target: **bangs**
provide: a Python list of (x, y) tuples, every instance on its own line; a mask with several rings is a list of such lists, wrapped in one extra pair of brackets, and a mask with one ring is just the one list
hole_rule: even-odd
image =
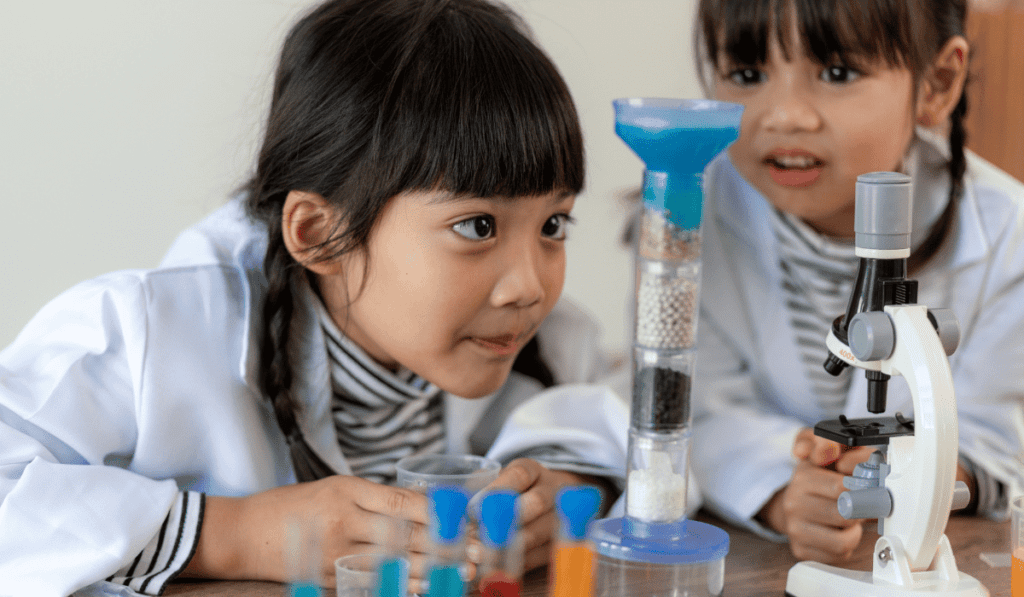
[[(920, 37), (927, 28), (917, 22), (928, 17), (925, 7), (914, 0), (705, 0), (701, 3), (699, 44), (703, 45), (703, 61), (720, 70), (723, 61), (744, 65), (764, 64), (768, 59), (768, 49), (772, 39), (777, 39), (785, 59), (790, 60), (797, 43), (801, 44), (806, 57), (824, 66), (837, 61), (853, 66), (880, 63), (892, 67), (909, 67), (917, 74), (923, 66), (920, 49), (927, 46)], [(795, 21), (798, 40), (794, 40), (791, 26)]]
[[(441, 190), (457, 195), (516, 197), (559, 192), (578, 194), (584, 186), (584, 150), (578, 116), (565, 83), (547, 56), (519, 30), (494, 27), (492, 13), (443, 11), (430, 20), (393, 73), (374, 128), (373, 143), (363, 163), (368, 169), (355, 177), (367, 183), (367, 174), (374, 179), (379, 196), (393, 196), (408, 190)], [(522, 25), (517, 17), (507, 12), (504, 17)]]

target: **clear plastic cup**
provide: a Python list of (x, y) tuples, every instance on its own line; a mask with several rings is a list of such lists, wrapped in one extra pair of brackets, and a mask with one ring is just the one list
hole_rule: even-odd
[(1024, 497), (1018, 497), (1011, 502), (1011, 525), (1010, 548), (1012, 562), (1011, 575), (1011, 597), (1024, 597)]
[[(378, 574), (381, 565), (386, 562), (395, 562), (400, 561), (393, 558), (387, 558), (380, 554), (358, 554), (341, 557), (335, 560), (336, 588), (337, 597), (376, 597), (377, 591)], [(403, 557), (402, 569), (407, 569), (408, 563)], [(406, 595), (412, 596), (411, 592)]]
[(381, 560), (380, 555), (364, 554), (359, 554), (340, 557), (335, 561), (336, 583), (337, 597), (375, 597), (377, 569)]
[(459, 486), (474, 495), (497, 478), (502, 465), (495, 460), (473, 455), (428, 454), (402, 458), (396, 465), (398, 486), (408, 488), (425, 493), (430, 487), (451, 486)]

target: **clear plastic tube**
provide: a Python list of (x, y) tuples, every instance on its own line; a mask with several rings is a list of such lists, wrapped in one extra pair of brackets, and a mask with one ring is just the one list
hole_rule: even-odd
[[(695, 363), (701, 268), (701, 229), (684, 229), (667, 219), (661, 209), (645, 206), (639, 228), (636, 250), (636, 300), (633, 359), (633, 389), (627, 470), (626, 514), (635, 523), (669, 523), (685, 520), (690, 426), (690, 395)], [(643, 525), (631, 525), (634, 530)]]
[(484, 547), (482, 560), (479, 566), (479, 592), (484, 597), (520, 597), (523, 568), (523, 542), (518, 530), (517, 493), (509, 491), (493, 491), (484, 496), (481, 502), (480, 515), (480, 536)]
[(469, 497), (465, 491), (457, 487), (431, 488), (428, 493), (431, 503), (431, 554), (428, 577), (428, 597), (464, 597), (466, 589), (462, 571), (462, 564), (465, 560), (464, 526), (466, 509)]

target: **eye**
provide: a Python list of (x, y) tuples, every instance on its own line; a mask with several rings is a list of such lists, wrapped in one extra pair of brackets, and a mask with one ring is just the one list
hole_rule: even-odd
[(554, 240), (566, 240), (568, 227), (576, 221), (568, 214), (557, 214), (552, 216), (546, 221), (542, 227), (542, 234), (547, 237)]
[(827, 67), (823, 69), (820, 75), (821, 80), (830, 83), (849, 83), (854, 81), (860, 77), (861, 73), (855, 69), (842, 64), (838, 64)]
[(744, 67), (738, 68), (728, 72), (725, 76), (734, 83), (739, 86), (751, 86), (765, 82), (766, 77), (765, 73), (760, 69), (752, 67)]
[(454, 224), (452, 228), (455, 232), (464, 237), (471, 240), (484, 240), (493, 236), (495, 231), (495, 226), (494, 217), (487, 215), (481, 215), (472, 217)]

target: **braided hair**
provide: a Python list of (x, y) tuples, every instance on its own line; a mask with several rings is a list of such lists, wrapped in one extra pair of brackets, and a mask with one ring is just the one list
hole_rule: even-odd
[[(292, 189), (323, 195), (339, 216), (328, 240), (316, 248), (316, 259), (332, 259), (363, 247), (388, 200), (406, 190), (440, 190), (481, 197), (532, 196), (557, 191), (577, 194), (584, 182), (583, 142), (578, 117), (567, 87), (551, 61), (531, 39), (523, 22), (511, 10), (485, 0), (328, 0), (297, 21), (285, 39), (276, 73), (266, 130), (254, 174), (244, 187), (247, 216), (266, 227), (269, 235), (264, 265), (267, 285), (259, 337), (259, 388), (272, 403), (278, 423), (290, 443), (299, 479), (321, 477), (330, 472), (309, 450), (298, 431), (289, 344), (297, 284), (310, 273), (287, 251), (282, 234), (282, 208)], [(552, 382), (550, 372), (537, 363), (536, 343), (524, 353), (522, 369)]]
[[(767, 62), (770, 40), (777, 39), (784, 54), (788, 55), (792, 43), (786, 30), (790, 15), (794, 16), (809, 58), (825, 65), (836, 59), (848, 63), (856, 63), (855, 57), (881, 60), (891, 67), (906, 67), (913, 73), (915, 81), (921, 80), (946, 42), (953, 37), (966, 35), (967, 0), (700, 0), (694, 41), (699, 73), (706, 89), (710, 71), (718, 71), (723, 58), (742, 64), (758, 64)], [(967, 95), (964, 91), (951, 115), (949, 141), (951, 156), (946, 166), (950, 182), (950, 192), (946, 207), (907, 262), (910, 272), (918, 270), (938, 252), (950, 232), (964, 188), (966, 135), (964, 123), (967, 112)]]

